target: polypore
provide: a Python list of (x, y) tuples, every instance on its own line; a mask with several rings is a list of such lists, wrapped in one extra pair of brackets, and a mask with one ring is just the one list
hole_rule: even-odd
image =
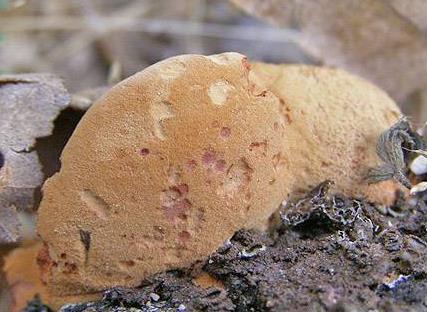
[(86, 113), (63, 151), (61, 171), (48, 180), (43, 189), (43, 198), (39, 212), (38, 231), (45, 244), (41, 259), (44, 278), (53, 292), (61, 295), (101, 290), (114, 285), (136, 286), (149, 275), (168, 269), (185, 267), (205, 258), (241, 228), (263, 228), (282, 201), (292, 193), (317, 184), (325, 179), (332, 179), (344, 193), (354, 196), (364, 196), (374, 201), (388, 202), (394, 197), (395, 185), (391, 183), (368, 186), (363, 179), (366, 170), (379, 163), (375, 151), (375, 142), (380, 133), (394, 123), (399, 114), (397, 107), (385, 93), (369, 83), (339, 70), (315, 67), (257, 64), (251, 69), (245, 56), (235, 53), (227, 53), (213, 56), (187, 55), (174, 57), (156, 64), (118, 84)]

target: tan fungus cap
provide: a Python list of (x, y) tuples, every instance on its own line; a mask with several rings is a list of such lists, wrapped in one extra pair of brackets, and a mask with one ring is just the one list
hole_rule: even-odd
[(61, 171), (46, 182), (39, 214), (38, 231), (45, 244), (46, 260), (42, 266), (44, 279), (52, 291), (60, 295), (99, 290), (116, 285), (135, 286), (151, 274), (168, 269), (188, 266), (206, 257), (241, 228), (262, 228), (281, 202), (291, 193), (305, 189), (327, 179), (332, 179), (348, 195), (366, 196), (374, 201), (391, 202), (396, 186), (389, 183), (369, 187), (362, 178), (368, 168), (379, 163), (375, 150), (375, 143), (380, 133), (396, 121), (400, 111), (385, 93), (368, 82), (338, 70), (306, 66), (255, 64), (252, 69), (244, 56), (237, 53), (226, 53), (213, 56), (187, 55), (171, 58), (154, 65), (120, 83), (110, 91), (86, 113), (63, 151)]

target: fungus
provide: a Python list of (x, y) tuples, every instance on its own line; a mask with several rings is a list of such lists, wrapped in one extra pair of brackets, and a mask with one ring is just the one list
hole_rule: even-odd
[[(162, 61), (123, 81), (92, 106), (83, 118), (63, 151), (61, 170), (47, 181), (43, 188), (44, 196), (39, 210), (38, 233), (48, 248), (47, 256), (58, 265), (40, 265), (49, 290), (58, 295), (100, 291), (113, 286), (138, 286), (144, 278), (164, 270), (186, 267), (205, 258), (242, 228), (266, 228), (270, 217), (290, 194), (329, 179), (334, 180), (342, 193), (351, 196), (364, 196), (373, 201), (387, 203), (394, 199), (396, 185), (389, 182), (369, 186), (363, 179), (367, 168), (380, 164), (375, 152), (375, 141), (381, 133), (397, 120), (400, 113), (393, 101), (382, 91), (365, 81), (339, 70), (308, 66), (255, 64), (250, 65), (242, 54), (226, 53), (216, 56), (184, 55)], [(146, 157), (150, 151), (155, 151), (155, 157)], [(71, 265), (76, 269), (69, 275)]]

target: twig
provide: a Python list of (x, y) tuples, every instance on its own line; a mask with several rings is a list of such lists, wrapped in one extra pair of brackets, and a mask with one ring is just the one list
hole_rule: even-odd
[[(111, 17), (99, 16), (99, 20), (107, 27), (103, 30), (107, 33), (112, 31), (123, 30), (134, 32), (139, 32), (164, 34), (202, 36), (206, 37), (232, 39), (237, 39), (251, 41), (288, 42), (295, 42), (300, 40), (301, 34), (296, 30), (244, 25), (227, 25), (216, 23), (203, 23), (191, 21), (141, 18)], [(2, 32), (54, 31), (96, 31), (96, 29), (92, 29), (93, 25), (89, 24), (85, 18), (73, 16), (45, 16), (41, 17), (33, 16), (27, 17), (5, 17), (0, 20), (0, 28)]]

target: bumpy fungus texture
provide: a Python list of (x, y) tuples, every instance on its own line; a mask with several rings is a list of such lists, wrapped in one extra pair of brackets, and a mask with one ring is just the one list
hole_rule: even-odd
[(292, 192), (308, 189), (327, 179), (335, 181), (340, 191), (354, 197), (362, 196), (374, 202), (385, 204), (393, 204), (398, 183), (389, 181), (373, 185), (366, 183), (370, 164), (377, 164), (381, 163), (376, 153), (376, 145), (381, 133), (390, 128), (402, 115), (393, 100), (383, 91), (365, 80), (341, 70), (322, 67), (294, 65), (278, 65), (257, 63), (252, 65), (250, 79), (260, 86), (270, 91), (280, 99), (281, 111), (290, 124), (285, 135), (286, 147), (281, 156), (286, 160), (287, 178), (283, 185)]
[(391, 99), (383, 92), (365, 81), (338, 70), (304, 66), (289, 66), (257, 64), (252, 69), (244, 56), (236, 53), (227, 53), (208, 57), (196, 55), (174, 57), (154, 65), (120, 83), (92, 107), (83, 118), (63, 152), (61, 170), (44, 185), (44, 196), (39, 212), (38, 231), (44, 243), (42, 267), (43, 277), (53, 293), (66, 294), (100, 290), (115, 285), (135, 286), (151, 274), (167, 269), (187, 266), (206, 257), (241, 228), (262, 228), (286, 196), (329, 178), (335, 180), (338, 187), (347, 195), (366, 196), (374, 201), (387, 202), (394, 197), (395, 184), (368, 186), (363, 180), (366, 169), (379, 163), (375, 153), (375, 143), (380, 133), (396, 121), (399, 111)]

